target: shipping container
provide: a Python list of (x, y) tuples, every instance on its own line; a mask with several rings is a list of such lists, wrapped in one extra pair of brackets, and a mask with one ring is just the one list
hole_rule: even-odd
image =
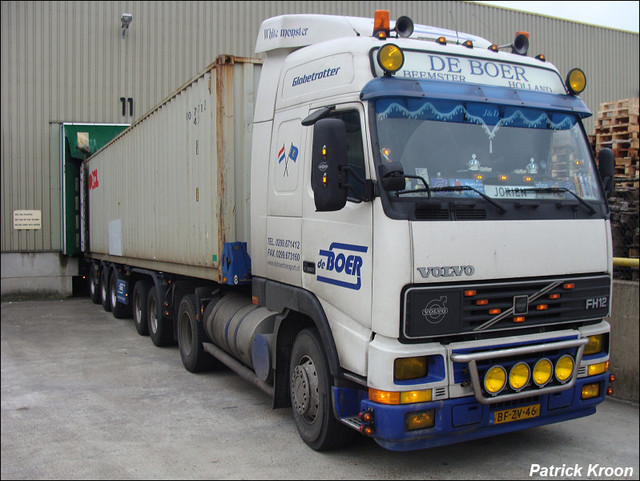
[(249, 242), (250, 163), (254, 97), (257, 88), (261, 66), (260, 60), (222, 55), (211, 65), (119, 135), (84, 163), (88, 201), (83, 212), (89, 257), (133, 264), (144, 268), (219, 281), (221, 255), (225, 243)]

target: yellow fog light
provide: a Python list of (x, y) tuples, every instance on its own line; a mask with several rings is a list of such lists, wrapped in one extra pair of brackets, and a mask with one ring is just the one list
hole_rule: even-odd
[(427, 376), (427, 358), (424, 356), (421, 357), (403, 358), (394, 359), (394, 374), (395, 380), (407, 380), (421, 378)]
[(545, 358), (538, 361), (535, 365), (533, 371), (533, 381), (537, 386), (541, 387), (547, 384), (551, 378), (553, 371), (553, 367), (551, 361)]
[(519, 362), (512, 367), (509, 374), (509, 384), (512, 389), (518, 391), (525, 387), (529, 381), (530, 377), (530, 369), (528, 365), (523, 362)]
[(582, 387), (581, 394), (581, 399), (588, 399), (598, 397), (600, 393), (600, 387), (598, 382), (593, 384), (587, 384)]
[(400, 404), (408, 404), (413, 403), (426, 402), (431, 401), (432, 397), (432, 392), (430, 389), (428, 390), (413, 391), (403, 392), (400, 393)]
[(591, 376), (601, 374), (607, 371), (609, 362), (607, 361), (605, 362), (599, 363), (591, 365), (588, 366), (588, 376)]
[(496, 394), (500, 392), (504, 387), (506, 383), (507, 374), (505, 369), (501, 366), (497, 365), (488, 370), (484, 378), (484, 386), (486, 391), (491, 394)]
[(429, 410), (427, 411), (423, 411), (407, 413), (405, 417), (405, 427), (407, 431), (429, 428), (434, 426), (435, 422), (435, 410)]
[(584, 350), (584, 355), (596, 354), (602, 351), (603, 343), (603, 335), (597, 335), (593, 336), (589, 336), (589, 342), (586, 346)]
[(571, 376), (573, 372), (574, 368), (574, 362), (573, 358), (569, 355), (563, 355), (556, 363), (555, 372), (555, 376), (558, 381), (563, 382), (567, 381)]
[(404, 62), (404, 55), (401, 49), (397, 46), (393, 44), (387, 44), (379, 49), (377, 57), (380, 66), (388, 75), (393, 74), (401, 68)]
[(573, 68), (567, 75), (565, 83), (571, 95), (576, 95), (581, 93), (585, 89), (586, 85), (586, 77), (583, 71), (577, 68)]

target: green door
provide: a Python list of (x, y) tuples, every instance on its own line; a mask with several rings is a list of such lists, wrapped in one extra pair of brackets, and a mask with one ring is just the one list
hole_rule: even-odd
[(81, 230), (80, 213), (81, 204), (80, 189), (80, 169), (82, 161), (100, 149), (125, 129), (129, 125), (97, 124), (62, 124), (62, 177), (61, 181), (62, 203), (62, 253), (68, 256), (74, 256), (80, 254), (81, 250), (80, 245)]

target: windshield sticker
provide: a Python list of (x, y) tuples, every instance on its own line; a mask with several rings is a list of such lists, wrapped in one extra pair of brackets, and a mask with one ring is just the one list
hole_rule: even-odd
[(317, 279), (318, 281), (354, 290), (360, 290), (361, 286), (361, 271), (364, 261), (360, 254), (368, 252), (368, 247), (356, 245), (337, 243), (333, 242), (330, 246), (329, 250), (320, 250), (319, 254), (321, 257), (317, 264), (318, 272)]
[[(498, 119), (500, 112), (488, 106), (471, 104), (467, 107), (457, 104), (451, 110), (444, 101), (440, 111), (435, 103), (425, 102), (417, 111), (410, 111), (403, 105), (393, 101), (383, 112), (378, 113), (378, 120), (383, 120), (387, 118), (401, 118), (433, 120), (473, 123), (480, 125), (489, 139), (489, 152), (492, 153), (493, 149), (492, 143), (501, 126), (520, 126), (530, 128), (548, 128), (554, 130), (565, 130), (571, 128), (575, 123), (575, 119), (567, 115), (554, 115), (555, 121), (550, 115), (543, 111), (536, 111), (529, 109), (505, 109), (505, 116)], [(533, 114), (535, 118), (530, 118)]]

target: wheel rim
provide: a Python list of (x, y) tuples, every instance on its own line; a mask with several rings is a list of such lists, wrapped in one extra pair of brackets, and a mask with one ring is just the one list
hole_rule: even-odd
[(91, 269), (90, 280), (90, 292), (92, 297), (95, 296), (97, 290), (96, 281), (96, 277), (95, 273), (93, 269)]
[(117, 301), (117, 297), (116, 280), (114, 276), (113, 279), (111, 283), (110, 295), (111, 299), (111, 304), (112, 306), (116, 306)]
[(312, 423), (316, 420), (318, 413), (319, 406), (318, 379), (317, 371), (311, 358), (305, 355), (294, 369), (291, 378), (291, 395), (293, 406), (297, 413), (304, 418), (307, 422)]
[(192, 349), (192, 333), (191, 328), (190, 319), (187, 313), (183, 313), (182, 317), (180, 319), (180, 333), (181, 341), (180, 345), (183, 352), (186, 356), (190, 356)]
[(155, 299), (152, 299), (149, 306), (150, 314), (150, 326), (151, 330), (155, 335), (156, 331), (157, 333), (158, 321), (156, 313), (156, 304)]
[(137, 324), (141, 324), (142, 314), (141, 296), (137, 293), (136, 293), (134, 297), (134, 319), (136, 323)]

